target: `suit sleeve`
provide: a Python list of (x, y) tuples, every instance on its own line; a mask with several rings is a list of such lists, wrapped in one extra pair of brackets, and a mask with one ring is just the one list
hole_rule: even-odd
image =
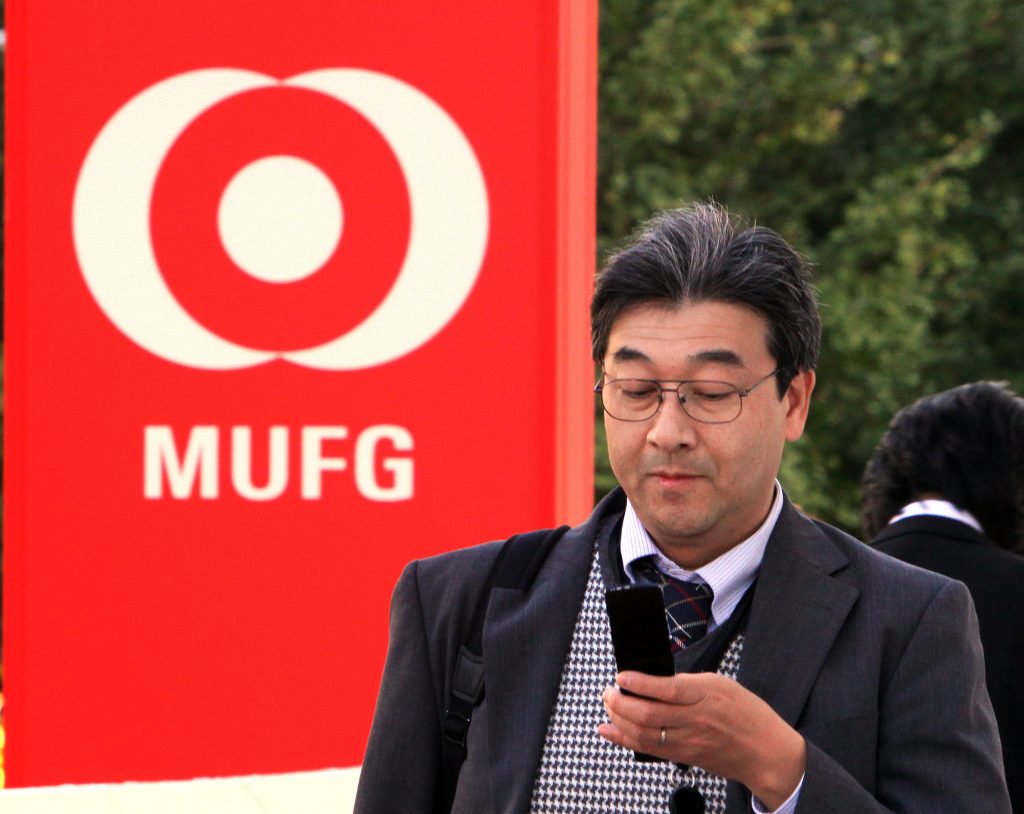
[(968, 591), (961, 583), (947, 582), (935, 595), (922, 614), (879, 700), (876, 785), (873, 793), (858, 783), (834, 760), (808, 740), (807, 768), (796, 814), (878, 814), (882, 812), (951, 811), (982, 811), (992, 814), (1012, 814), (1005, 785), (996, 725), (985, 685), (984, 663), (973, 606)]
[(370, 735), (361, 770), (353, 814), (426, 814), (433, 810), (440, 760), (440, 723), (438, 711), (439, 683), (432, 673), (417, 575), (417, 562), (412, 562), (406, 567), (395, 588), (391, 603), (388, 651)]

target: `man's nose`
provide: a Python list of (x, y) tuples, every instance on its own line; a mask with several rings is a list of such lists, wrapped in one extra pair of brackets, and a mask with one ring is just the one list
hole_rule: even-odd
[(696, 422), (685, 412), (676, 392), (664, 392), (661, 407), (652, 419), (647, 436), (647, 442), (660, 449), (670, 450), (694, 445), (696, 438)]

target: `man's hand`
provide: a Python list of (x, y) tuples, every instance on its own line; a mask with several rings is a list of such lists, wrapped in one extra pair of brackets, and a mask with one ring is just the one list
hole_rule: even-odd
[[(598, 734), (615, 744), (675, 762), (698, 766), (707, 771), (742, 783), (771, 811), (781, 805), (795, 790), (805, 770), (806, 750), (803, 738), (774, 712), (768, 704), (732, 679), (714, 673), (680, 674), (670, 677), (659, 677), (628, 671), (617, 675), (617, 686), (605, 689), (603, 700), (611, 722), (598, 727)], [(627, 689), (641, 698), (625, 695), (618, 688)]]

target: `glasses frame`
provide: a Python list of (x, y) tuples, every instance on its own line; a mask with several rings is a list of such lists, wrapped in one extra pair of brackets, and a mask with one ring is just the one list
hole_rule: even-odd
[[(617, 378), (609, 378), (606, 371), (602, 369), (602, 378), (595, 384), (593, 392), (600, 396), (603, 411), (616, 421), (635, 423), (652, 420), (660, 411), (664, 403), (666, 393), (674, 392), (683, 411), (689, 418), (700, 423), (716, 425), (732, 423), (738, 419), (742, 413), (744, 401), (755, 388), (780, 372), (782, 368), (778, 367), (745, 389), (729, 382), (718, 380), (697, 379), (691, 380), (659, 380), (631, 377)], [(657, 405), (651, 415), (637, 419), (626, 419), (613, 415), (606, 406), (603, 397), (604, 385), (622, 381), (636, 381), (653, 384), (659, 389)], [(686, 407), (686, 398), (681, 391), (682, 386), (697, 383), (723, 385), (732, 389), (740, 396), (739, 408), (735, 417), (722, 421), (711, 421), (693, 416)], [(665, 387), (661, 385), (674, 383), (676, 387)]]

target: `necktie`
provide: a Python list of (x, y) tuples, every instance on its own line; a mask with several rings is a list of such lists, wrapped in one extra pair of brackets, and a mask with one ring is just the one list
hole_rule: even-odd
[(661, 586), (665, 604), (666, 616), (673, 653), (704, 636), (711, 618), (711, 607), (714, 595), (712, 589), (705, 583), (685, 581), (666, 575), (655, 566), (651, 558), (644, 558), (633, 563), (634, 571), (650, 582)]

